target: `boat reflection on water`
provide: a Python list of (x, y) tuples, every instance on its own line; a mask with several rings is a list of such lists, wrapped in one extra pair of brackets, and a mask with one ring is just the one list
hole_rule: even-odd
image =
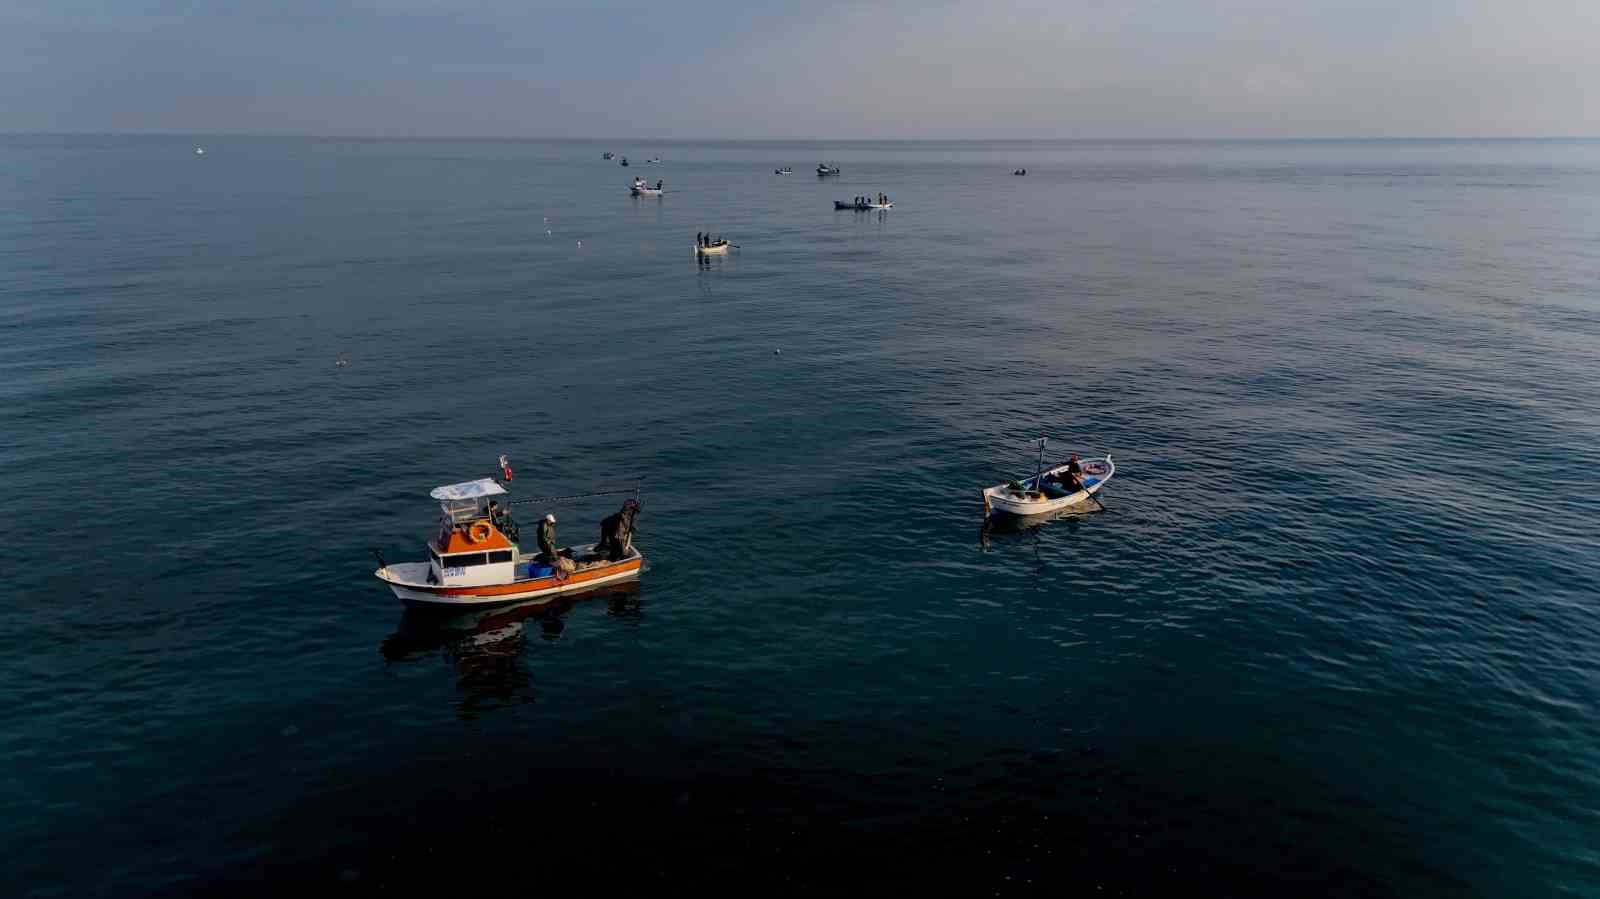
[(383, 641), (379, 650), (390, 664), (422, 660), (440, 653), (460, 674), (460, 686), (479, 694), (510, 696), (531, 685), (529, 678), (517, 665), (531, 629), (543, 640), (559, 639), (566, 626), (565, 617), (577, 604), (600, 600), (607, 602), (611, 616), (634, 619), (642, 617), (638, 581), (631, 581), (578, 594), (461, 611), (408, 608), (403, 612), (397, 630)]
[(1042, 526), (1053, 523), (1067, 526), (1069, 536), (1075, 534), (1085, 517), (1096, 514), (1097, 510), (1072, 507), (1061, 511), (1034, 516), (985, 516), (980, 529), (980, 549), (989, 550), (993, 538), (1022, 535), (1038, 536)]

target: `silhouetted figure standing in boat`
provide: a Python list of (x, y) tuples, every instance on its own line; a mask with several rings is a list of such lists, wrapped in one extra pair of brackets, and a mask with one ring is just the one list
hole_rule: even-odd
[(630, 498), (623, 505), (620, 511), (602, 520), (601, 525), (600, 540), (595, 551), (611, 561), (619, 561), (627, 556), (630, 551), (634, 527), (634, 521), (640, 508), (639, 501)]

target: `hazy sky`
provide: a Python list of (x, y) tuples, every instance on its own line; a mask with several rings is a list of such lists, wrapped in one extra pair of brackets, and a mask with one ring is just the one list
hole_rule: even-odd
[(825, 138), (1443, 136), (1600, 135), (1600, 0), (988, 0), (646, 3), (615, 0), (555, 3), (525, 0), (0, 0), (0, 130), (253, 132), (413, 136), (457, 135)]

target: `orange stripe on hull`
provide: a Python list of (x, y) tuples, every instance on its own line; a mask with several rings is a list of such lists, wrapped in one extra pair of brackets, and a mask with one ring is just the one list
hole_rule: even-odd
[(474, 587), (439, 587), (428, 585), (405, 585), (405, 588), (442, 596), (495, 596), (521, 593), (577, 584), (625, 572), (639, 570), (643, 560), (633, 559), (612, 565), (576, 572), (563, 579), (548, 577), (505, 584)]

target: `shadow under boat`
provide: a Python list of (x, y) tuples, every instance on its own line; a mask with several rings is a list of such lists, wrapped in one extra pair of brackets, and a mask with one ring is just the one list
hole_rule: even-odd
[(629, 581), (574, 594), (564, 594), (493, 607), (462, 610), (407, 607), (403, 613), (396, 631), (382, 642), (379, 649), (387, 662), (408, 661), (443, 649), (466, 671), (471, 659), (484, 656), (513, 656), (520, 653), (529, 623), (537, 625), (543, 639), (557, 639), (565, 628), (565, 617), (577, 604), (606, 600), (614, 617), (641, 618), (640, 582)]
[(1069, 534), (1075, 533), (1082, 520), (1102, 512), (1090, 504), (1090, 508), (1071, 507), (1053, 512), (1030, 516), (1022, 516), (1006, 513), (1000, 513), (984, 516), (980, 530), (980, 547), (987, 549), (992, 538), (1036, 533), (1042, 526), (1054, 523), (1066, 525)]

